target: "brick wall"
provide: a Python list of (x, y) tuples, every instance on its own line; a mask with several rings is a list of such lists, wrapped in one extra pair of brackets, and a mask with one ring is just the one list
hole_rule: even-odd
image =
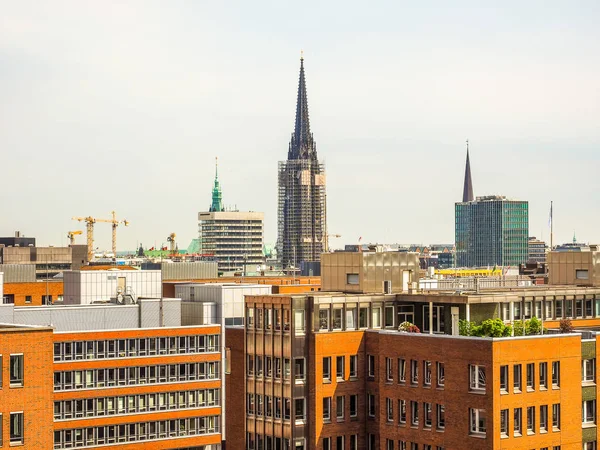
[[(38, 306), (42, 305), (42, 297), (48, 295), (52, 295), (52, 301), (55, 302), (59, 295), (63, 295), (63, 281), (49, 281), (48, 283), (44, 282), (12, 283), (4, 283), (4, 295), (14, 295), (14, 302), (15, 306)], [(31, 302), (27, 304), (26, 299), (27, 296), (31, 296)]]
[(238, 328), (228, 327), (225, 332), (226, 336), (226, 345), (230, 350), (230, 373), (225, 375), (225, 382), (227, 387), (226, 406), (227, 421), (226, 422), (226, 444), (228, 450), (245, 449), (246, 431), (245, 433), (246, 423), (245, 386), (246, 382), (245, 371), (245, 346), (244, 342), (245, 334), (245, 329), (241, 327)]

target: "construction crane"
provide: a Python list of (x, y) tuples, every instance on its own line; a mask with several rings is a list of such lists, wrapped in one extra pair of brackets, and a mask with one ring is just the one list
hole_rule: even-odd
[(329, 238), (331, 237), (335, 238), (339, 238), (342, 236), (339, 234), (327, 234), (326, 237), (327, 237), (325, 246), (324, 250), (325, 252), (329, 252)]
[(168, 237), (167, 240), (170, 244), (170, 254), (173, 255), (175, 254), (176, 250), (176, 235), (175, 233), (171, 233)]
[(116, 231), (119, 224), (129, 225), (129, 221), (125, 220), (120, 221), (116, 219), (116, 215), (115, 211), (112, 211), (112, 219), (98, 219), (90, 216), (86, 217), (73, 217), (72, 220), (76, 220), (81, 222), (84, 221), (86, 222), (87, 239), (87, 245), (88, 261), (92, 260), (94, 255), (93, 246), (94, 238), (93, 240), (94, 227), (95, 222), (112, 223), (112, 245), (113, 257), (116, 257)]
[(68, 238), (71, 246), (75, 244), (75, 236), (80, 235), (83, 233), (81, 230), (76, 230), (78, 231), (69, 231), (67, 235)]

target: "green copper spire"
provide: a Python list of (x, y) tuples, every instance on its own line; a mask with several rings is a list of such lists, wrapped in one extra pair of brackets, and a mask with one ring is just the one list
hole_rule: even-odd
[(219, 159), (215, 158), (215, 175), (214, 186), (212, 192), (212, 204), (210, 208), (210, 212), (220, 212), (224, 210), (222, 203), (222, 193), (219, 181), (218, 180), (218, 160)]

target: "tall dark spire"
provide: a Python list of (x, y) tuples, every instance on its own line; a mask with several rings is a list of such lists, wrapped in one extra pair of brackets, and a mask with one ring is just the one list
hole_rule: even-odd
[(304, 66), (304, 59), (302, 55), (300, 61), (301, 62), (299, 79), (295, 125), (291, 141), (288, 155), (288, 159), (316, 159), (316, 150), (313, 137), (310, 131), (309, 117), (306, 86)]
[(469, 154), (468, 139), (467, 142), (467, 151), (466, 162), (464, 184), (463, 191), (463, 195), (462, 202), (469, 202), (474, 200), (472, 179), (471, 174)]

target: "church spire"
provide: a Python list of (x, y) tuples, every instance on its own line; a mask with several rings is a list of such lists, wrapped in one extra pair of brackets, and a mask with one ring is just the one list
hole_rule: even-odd
[(296, 113), (294, 133), (293, 134), (288, 155), (288, 159), (316, 159), (316, 149), (314, 144), (313, 137), (310, 131), (309, 117), (306, 87), (303, 52), (300, 59), (300, 70)]
[(465, 171), (463, 194), (462, 202), (469, 202), (474, 200), (472, 179), (471, 174), (469, 154), (469, 149), (468, 140), (466, 141), (467, 147), (467, 151)]
[(222, 204), (222, 193), (219, 181), (218, 180), (218, 158), (215, 158), (215, 175), (214, 186), (212, 192), (212, 203), (210, 209), (211, 212), (220, 212), (224, 210)]

